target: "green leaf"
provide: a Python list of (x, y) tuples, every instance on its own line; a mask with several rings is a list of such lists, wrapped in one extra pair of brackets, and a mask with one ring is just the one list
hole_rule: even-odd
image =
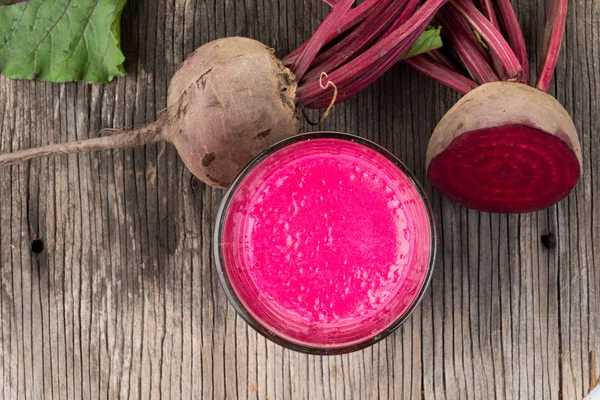
[(428, 27), (421, 35), (414, 44), (407, 54), (403, 57), (404, 59), (418, 55), (433, 50), (443, 47), (443, 43), (441, 37), (441, 27)]
[(120, 17), (126, 0), (28, 0), (9, 5), (16, 0), (0, 0), (0, 73), (10, 78), (25, 79), (36, 79), (55, 82), (67, 82), (79, 80), (90, 82), (110, 82), (114, 77), (126, 75), (123, 65), (125, 59), (120, 48)]

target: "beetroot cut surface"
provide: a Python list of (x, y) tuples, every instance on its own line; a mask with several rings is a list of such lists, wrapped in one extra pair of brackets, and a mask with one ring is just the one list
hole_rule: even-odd
[(579, 162), (573, 150), (557, 137), (537, 129), (519, 125), (513, 125), (473, 131), (460, 135), (441, 153), (432, 160), (428, 172), (428, 178), (443, 194), (468, 207), (483, 211), (501, 213), (525, 213), (547, 208), (566, 197), (578, 182), (581, 171)]

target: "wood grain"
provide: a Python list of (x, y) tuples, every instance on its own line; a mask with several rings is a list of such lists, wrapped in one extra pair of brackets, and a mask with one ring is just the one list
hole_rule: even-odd
[[(600, 2), (592, 0), (573, 0), (566, 39), (552, 91), (574, 117), (582, 142), (585, 163), (582, 181), (568, 199), (546, 211), (522, 216), (491, 215), (468, 211), (434, 192), (424, 179), (425, 152), (430, 131), (459, 96), (400, 65), (365, 92), (334, 109), (324, 128), (359, 134), (382, 144), (403, 159), (425, 185), (432, 201), (440, 238), (436, 272), (422, 305), (398, 333), (370, 349), (344, 356), (314, 357), (283, 350), (249, 329), (230, 307), (215, 275), (211, 233), (222, 192), (204, 186), (190, 176), (171, 145), (43, 159), (0, 171), (0, 398), (11, 399), (143, 398), (262, 399), (581, 399), (589, 388), (590, 352), (600, 355)], [(243, 34), (271, 45), (282, 56), (309, 37), (328, 8), (316, 0), (130, 0), (123, 15), (123, 44), (129, 76), (107, 85), (55, 84), (0, 79), (0, 152), (96, 136), (102, 127), (132, 127), (155, 119), (166, 104), (168, 81), (184, 58), (200, 45), (218, 37)], [(544, 0), (520, 0), (515, 3), (536, 68), (535, 49), (541, 47)], [(544, 248), (540, 238), (550, 233), (557, 239), (556, 249)], [(43, 239), (44, 252), (32, 253), (31, 242)]]

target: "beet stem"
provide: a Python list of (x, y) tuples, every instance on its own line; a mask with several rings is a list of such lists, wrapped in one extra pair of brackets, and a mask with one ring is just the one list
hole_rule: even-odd
[[(496, 30), (501, 33), (499, 22), (494, 8), (493, 0), (479, 0), (479, 3), (482, 14), (484, 15)], [(504, 76), (505, 74), (503, 66), (501, 61), (497, 57), (493, 56), (492, 59), (492, 63), (495, 70), (499, 76)]]
[[(428, 0), (398, 28), (380, 40), (373, 46), (359, 56), (330, 74), (328, 79), (336, 83), (340, 91), (339, 102), (349, 98), (352, 94), (363, 89), (383, 74), (397, 62), (401, 56), (407, 52), (436, 13), (448, 0)], [(305, 105), (312, 103), (318, 104), (317, 100), (322, 101), (323, 94), (318, 81), (314, 81), (298, 87), (297, 98), (300, 104)], [(360, 78), (365, 72), (373, 69), (366, 77)]]
[(435, 49), (426, 53), (427, 58), (428, 57), (437, 63), (455, 72), (460, 73), (460, 70), (458, 66), (439, 49)]
[(506, 73), (505, 79), (520, 79), (523, 69), (515, 54), (503, 36), (492, 24), (475, 6), (470, 0), (449, 0), (454, 6), (469, 22), (472, 26), (482, 37), (486, 42), (489, 47), (491, 52), (500, 62)]
[(79, 153), (90, 152), (109, 149), (122, 149), (157, 143), (167, 140), (165, 134), (166, 118), (162, 118), (157, 121), (131, 131), (124, 131), (116, 130), (117, 133), (113, 135), (65, 143), (53, 144), (31, 149), (17, 151), (12, 153), (0, 154), (0, 168), (13, 165), (17, 165), (28, 160), (40, 157)]
[(552, 80), (560, 52), (562, 44), (566, 23), (568, 8), (568, 0), (552, 0), (546, 24), (542, 61), (538, 74), (538, 79), (536, 87), (543, 92), (548, 92), (550, 84)]
[(419, 7), (421, 3), (421, 0), (410, 0), (400, 15), (389, 27), (382, 37), (386, 37), (390, 35), (394, 31), (400, 27)]
[(451, 5), (447, 5), (438, 12), (437, 16), (442, 26), (445, 35), (453, 45), (460, 59), (471, 77), (480, 84), (499, 81), (500, 79), (491, 66), (491, 59), (473, 32), (471, 27), (466, 19)]
[(400, 19), (399, 15), (405, 6), (406, 0), (382, 0), (374, 9), (372, 13), (354, 30), (346, 37), (334, 46), (314, 59), (309, 71), (304, 78), (305, 81), (311, 81), (318, 80), (322, 71), (333, 71), (348, 60), (354, 57), (380, 37), (385, 29), (389, 26), (394, 19)]
[(482, 12), (485, 16), (491, 23), (496, 29), (499, 29), (499, 24), (494, 10), (493, 1), (491, 0), (479, 0), (479, 4), (482, 11)]
[[(405, 43), (397, 47), (383, 57), (379, 62), (375, 68), (368, 69), (361, 74), (357, 75), (347, 83), (344, 89), (341, 93), (338, 102), (344, 101), (358, 94), (378, 79), (395, 64), (400, 61), (420, 35), (418, 31), (412, 34), (412, 36), (407, 39), (408, 45)], [(308, 108), (324, 108), (327, 104), (327, 100), (322, 96), (306, 106)]]
[(525, 84), (529, 84), (529, 61), (525, 42), (522, 30), (510, 0), (496, 0), (496, 4), (498, 7), (501, 18), (504, 24), (505, 29), (508, 36), (509, 42), (523, 69), (521, 82)]
[(453, 89), (463, 94), (467, 93), (478, 86), (476, 82), (447, 67), (446, 66), (436, 62), (423, 55), (412, 57), (404, 61), (406, 64), (428, 76)]
[[(330, 32), (323, 45), (326, 45), (361, 22), (370, 15), (373, 10), (375, 5), (382, 0), (365, 0), (364, 2), (354, 8), (351, 9), (346, 13), (336, 29)], [(283, 63), (288, 67), (296, 62), (297, 58), (306, 47), (309, 41), (307, 41), (289, 54), (289, 55), (284, 58)], [(335, 5), (338, 1), (333, 2), (331, 5)]]
[(296, 74), (296, 80), (299, 82), (307, 71), (315, 58), (325, 43), (328, 36), (334, 31), (350, 8), (355, 0), (342, 0), (334, 6), (332, 10), (327, 16), (317, 29), (303, 50), (294, 64), (289, 67)]

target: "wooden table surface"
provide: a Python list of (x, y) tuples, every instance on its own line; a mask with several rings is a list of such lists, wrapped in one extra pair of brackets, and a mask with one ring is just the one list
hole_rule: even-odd
[[(433, 191), (424, 176), (425, 151), (430, 133), (445, 111), (459, 96), (400, 64), (367, 91), (335, 109), (324, 128), (359, 134), (377, 142), (399, 155), (425, 185), (434, 207), (440, 240), (435, 274), (422, 304), (401, 330), (371, 349), (345, 356), (316, 357), (295, 353), (268, 342), (245, 324), (229, 305), (215, 273), (211, 237), (216, 211), (223, 194), (192, 179), (171, 145), (161, 144), (125, 151), (112, 151), (40, 160), (0, 171), (0, 396), (5, 399), (151, 398), (330, 399), (582, 399), (590, 384), (590, 353), (600, 354), (600, 6), (598, 0), (572, 1), (565, 43), (552, 91), (574, 117), (581, 137), (585, 161), (583, 178), (571, 196), (547, 211), (526, 215), (492, 215), (466, 210)], [(107, 85), (55, 84), (0, 79), (0, 151), (96, 136), (103, 127), (128, 127), (153, 120), (166, 105), (167, 84), (179, 64), (198, 46), (222, 36), (245, 35), (272, 45), (281, 57), (310, 36), (328, 8), (315, 0), (129, 0), (122, 24), (128, 76)], [(515, 0), (532, 58), (541, 44), (541, 27), (544, 21), (544, 0)], [(556, 248), (544, 248), (540, 237), (551, 234), (556, 237)], [(43, 252), (32, 251), (32, 240), (43, 240)]]

